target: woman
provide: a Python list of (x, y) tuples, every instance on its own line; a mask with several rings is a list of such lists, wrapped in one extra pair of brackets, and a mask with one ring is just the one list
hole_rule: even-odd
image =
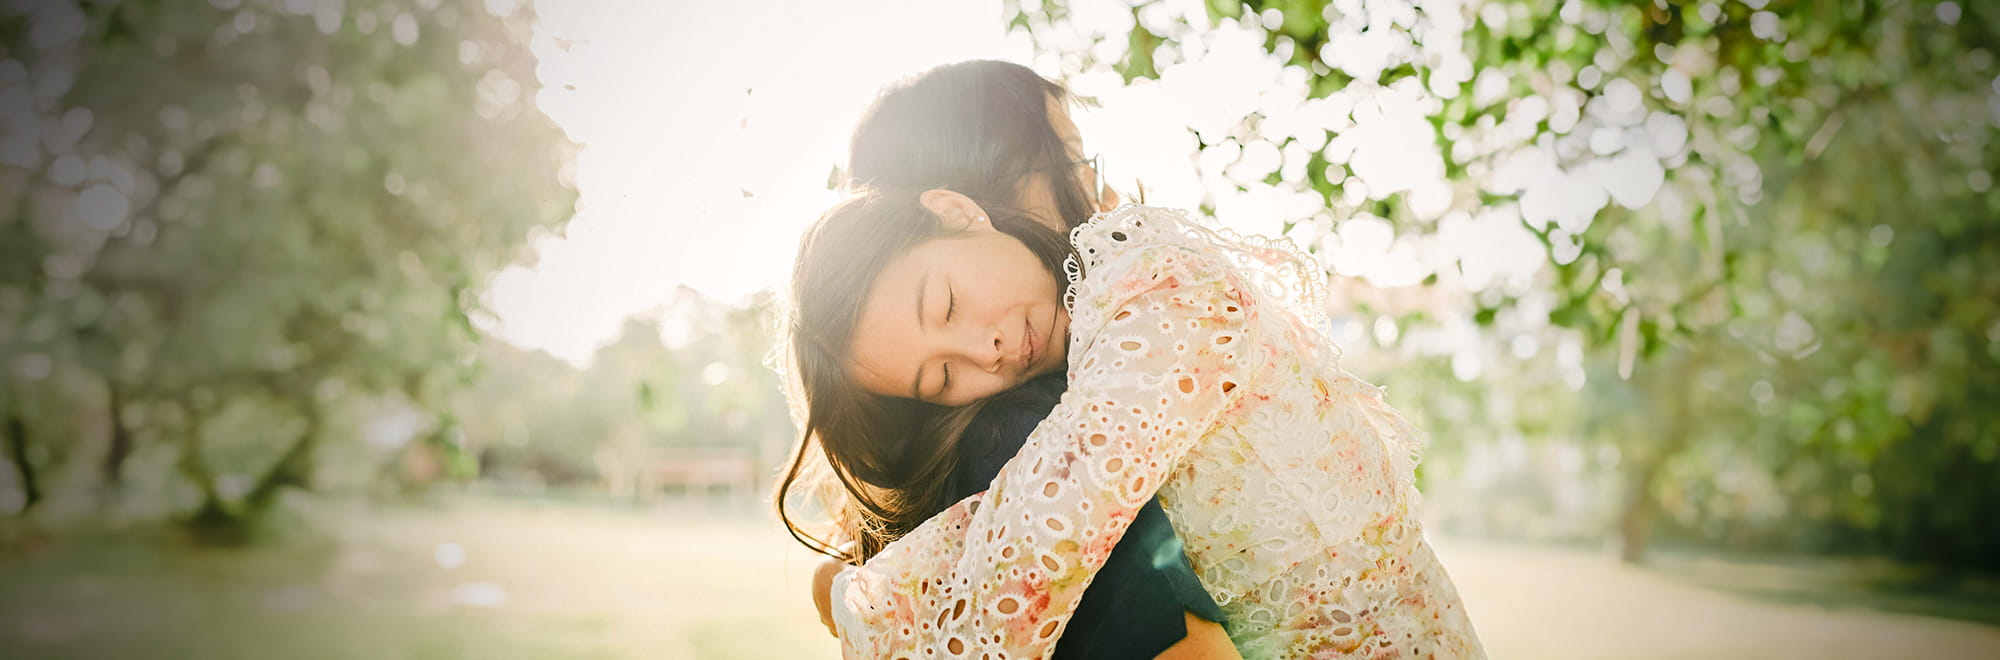
[[(1082, 160), (1082, 142), (1066, 111), (1070, 99), (1065, 89), (1016, 64), (973, 60), (939, 67), (886, 90), (863, 116), (854, 133), (848, 169), (849, 185), (944, 186), (983, 196), (1013, 200), (1023, 217), (1053, 229), (1065, 229), (1118, 201), (1115, 192), (1094, 185), (1095, 171)], [(885, 543), (966, 496), (983, 490), (1055, 403), (1066, 384), (1059, 374), (1025, 385), (972, 409), (917, 411), (937, 421), (927, 440), (863, 466), (858, 476), (841, 474), (842, 481), (861, 482), (864, 496), (848, 497), (845, 489), (832, 489), (828, 507), (841, 519), (849, 545), (830, 544), (795, 525), (787, 505), (794, 488), (825, 479), (815, 443), (801, 442), (776, 499), (781, 517), (803, 544), (847, 561), (863, 561)], [(1077, 607), (1077, 614), (1055, 650), (1055, 657), (1152, 658), (1234, 657), (1234, 651), (1220, 625), (1221, 611), (1198, 583), (1158, 503), (1144, 505)], [(816, 601), (826, 617), (825, 586), (839, 562), (828, 562), (815, 582)], [(846, 436), (836, 429), (824, 434), (839, 445)]]
[[(911, 402), (955, 405), (993, 395), (994, 388), (1067, 368), (1071, 389), (987, 491), (954, 505), (834, 581), (835, 617), (849, 656), (1044, 657), (1060, 637), (1076, 602), (1137, 509), (1157, 490), (1204, 585), (1229, 617), (1229, 633), (1246, 657), (1481, 657), (1483, 653), (1453, 587), (1415, 521), (1415, 435), (1375, 389), (1336, 367), (1337, 350), (1322, 332), (1322, 271), (1285, 243), (1235, 238), (1165, 210), (1130, 206), (1105, 214), (1070, 234), (1076, 254), (1065, 271), (1053, 267), (1067, 246), (1040, 227), (955, 191), (926, 191), (864, 191), (830, 210), (802, 239), (794, 286), (799, 305), (793, 339), (810, 430), (839, 413), (862, 413), (847, 423), (883, 431), (871, 438), (883, 447), (910, 438), (895, 427)], [(827, 446), (835, 468), (861, 463), (873, 446)], [(825, 297), (865, 280), (861, 304), (831, 307)]]

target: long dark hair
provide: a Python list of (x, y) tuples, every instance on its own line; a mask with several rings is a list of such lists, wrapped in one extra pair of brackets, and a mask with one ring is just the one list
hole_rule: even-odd
[(1076, 101), (1066, 88), (1018, 64), (989, 60), (974, 60), (943, 65), (885, 88), (864, 114), (853, 132), (846, 174), (847, 185), (886, 188), (949, 188), (979, 200), (1019, 200), (1026, 186), (1038, 179), (1048, 182), (1060, 218), (1041, 218), (1047, 225), (1071, 228), (1085, 221), (1095, 212), (1090, 189), (1074, 175), (1074, 160), (1052, 127), (1048, 108), (1073, 105)]
[[(862, 562), (951, 503), (950, 479), (959, 459), (958, 440), (988, 400), (953, 408), (866, 392), (851, 378), (851, 346), (865, 296), (882, 270), (895, 257), (927, 241), (959, 234), (919, 203), (920, 191), (861, 188), (826, 212), (802, 237), (791, 283), (791, 314), (785, 329), (790, 348), (790, 367), (806, 407), (801, 440), (774, 497), (779, 516), (795, 539), (817, 551), (851, 562)], [(790, 516), (788, 494), (815, 453), (823, 456), (846, 501), (833, 503), (838, 532), (848, 544), (806, 531)], [(1062, 278), (1063, 262), (1073, 253), (1065, 236), (1014, 208), (981, 202), (996, 229), (1024, 243), (1054, 277)]]
[[(862, 296), (888, 258), (939, 232), (924, 210), (904, 203), (903, 192), (940, 188), (961, 192), (979, 202), (998, 227), (1045, 255), (1070, 250), (1063, 236), (1017, 224), (1034, 220), (1011, 206), (1037, 180), (1047, 183), (1060, 218), (1040, 218), (1046, 226), (1074, 227), (1095, 211), (1066, 148), (1052, 127), (1048, 110), (1075, 102), (1067, 89), (1018, 64), (978, 59), (940, 66), (884, 88), (854, 128), (844, 186), (852, 195), (828, 213), (803, 240), (793, 282), (795, 315), (788, 326), (793, 395), (807, 402), (802, 434), (773, 496), (778, 516), (796, 540), (816, 551), (857, 564), (950, 504), (948, 484), (959, 459), (959, 438), (983, 406), (1005, 400), (1006, 394), (956, 409), (868, 395), (846, 380), (844, 358)], [(818, 505), (834, 525), (829, 534), (815, 534), (804, 529), (793, 512), (797, 504)], [(801, 489), (811, 496), (806, 502), (791, 502)], [(1051, 264), (1062, 282), (1059, 258)], [(883, 227), (868, 226), (870, 220), (888, 221)]]

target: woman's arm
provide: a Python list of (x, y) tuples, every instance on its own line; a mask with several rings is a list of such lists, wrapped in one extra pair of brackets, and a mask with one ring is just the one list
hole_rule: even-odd
[[(1187, 638), (1186, 614), (1191, 612), (1210, 622), (1226, 620), (1218, 605), (1202, 587), (1167, 516), (1155, 497), (1141, 507), (1081, 596), (1053, 652), (1057, 657), (1153, 657)], [(1033, 430), (1049, 415), (1067, 389), (1068, 374), (1060, 373), (1040, 378), (988, 403), (961, 436), (959, 465), (954, 470), (954, 493), (961, 498), (988, 489), (1008, 461), (1020, 453)]]
[(834, 581), (834, 608), (845, 650), (852, 657), (889, 657), (931, 648), (946, 656), (1001, 649), (1010, 657), (1046, 657), (1083, 591), (1141, 505), (1151, 497), (1173, 465), (1210, 429), (1260, 359), (1246, 333), (1254, 313), (1246, 284), (1219, 260), (1176, 246), (1154, 246), (1135, 250), (1099, 276), (1114, 277), (1089, 304), (1102, 305), (1104, 323), (1073, 358), (1072, 389), (985, 493), (956, 504), (895, 543), (861, 567), (845, 571)]
[[(1143, 506), (1084, 593), (1055, 650), (1093, 658), (1107, 653), (1136, 657), (1157, 653), (1160, 658), (1183, 660), (1238, 657), (1221, 623), (1225, 619), (1215, 601), (1198, 585), (1198, 579), (1182, 556), (1179, 561), (1164, 561), (1162, 553), (1181, 554), (1178, 540), (1155, 499)], [(832, 636), (839, 637), (831, 605), (832, 581), (847, 565), (829, 558), (819, 564), (811, 581), (811, 595), (821, 621)], [(998, 465), (989, 472), (998, 475)]]

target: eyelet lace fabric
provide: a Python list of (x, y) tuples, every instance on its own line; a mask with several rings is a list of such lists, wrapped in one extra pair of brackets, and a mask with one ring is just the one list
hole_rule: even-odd
[(1422, 537), (1413, 478), (1418, 437), (1374, 387), (1338, 369), (1338, 350), (1325, 334), (1324, 290), (1317, 267), (1288, 243), (1243, 237), (1203, 226), (1181, 212), (1131, 205), (1097, 217), (1071, 235), (1081, 257), (1069, 263), (1071, 326), (1068, 393), (986, 492), (961, 501), (836, 580), (836, 615), (846, 655), (855, 658), (1047, 658), (1086, 586), (1137, 511), (1157, 491), (1204, 586), (1228, 615), (1230, 637), (1246, 657), (1478, 658), (1484, 655), (1451, 581)]

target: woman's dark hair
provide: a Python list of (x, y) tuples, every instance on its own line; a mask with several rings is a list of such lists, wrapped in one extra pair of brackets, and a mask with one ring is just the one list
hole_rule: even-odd
[(1046, 180), (1060, 218), (1042, 218), (1048, 225), (1071, 228), (1085, 221), (1096, 211), (1089, 188), (1074, 176), (1075, 160), (1053, 129), (1048, 110), (1075, 102), (1067, 89), (1018, 64), (989, 60), (973, 60), (940, 66), (885, 88), (860, 119), (851, 138), (846, 185), (887, 188), (950, 189), (977, 199), (1018, 201), (1027, 185)]
[[(948, 485), (959, 458), (959, 438), (982, 407), (1005, 400), (1007, 393), (966, 407), (950, 408), (868, 394), (847, 379), (846, 355), (863, 296), (889, 258), (943, 231), (910, 191), (943, 188), (963, 193), (980, 203), (998, 228), (1024, 241), (1063, 280), (1060, 255), (1071, 251), (1065, 237), (1047, 227), (1076, 227), (1095, 211), (1088, 189), (1076, 177), (1073, 159), (1052, 127), (1049, 109), (1074, 102), (1068, 90), (1021, 65), (980, 59), (940, 66), (885, 88), (860, 119), (852, 137), (844, 187), (853, 193), (821, 219), (802, 241), (793, 280), (794, 316), (789, 323), (792, 394), (806, 402), (801, 438), (773, 496), (779, 518), (795, 538), (811, 549), (856, 564), (949, 505)], [(830, 535), (815, 535), (802, 528), (789, 509), (796, 488), (815, 496), (835, 527)], [(1060, 218), (1033, 219), (1014, 207), (1031, 185), (1046, 184)]]
[[(884, 267), (897, 256), (925, 242), (960, 234), (919, 203), (920, 190), (859, 188), (824, 214), (802, 237), (791, 283), (791, 315), (784, 330), (790, 345), (790, 369), (805, 403), (802, 438), (773, 498), (780, 517), (795, 539), (812, 549), (849, 562), (861, 562), (951, 504), (950, 480), (959, 458), (958, 440), (979, 410), (993, 399), (953, 408), (867, 392), (851, 378), (851, 346), (865, 297)], [(824, 456), (847, 501), (832, 505), (839, 533), (851, 546), (807, 532), (789, 514), (787, 496), (816, 453)], [(1065, 236), (1016, 209), (979, 200), (996, 229), (1022, 242), (1060, 282), (1064, 261), (1073, 253)]]

